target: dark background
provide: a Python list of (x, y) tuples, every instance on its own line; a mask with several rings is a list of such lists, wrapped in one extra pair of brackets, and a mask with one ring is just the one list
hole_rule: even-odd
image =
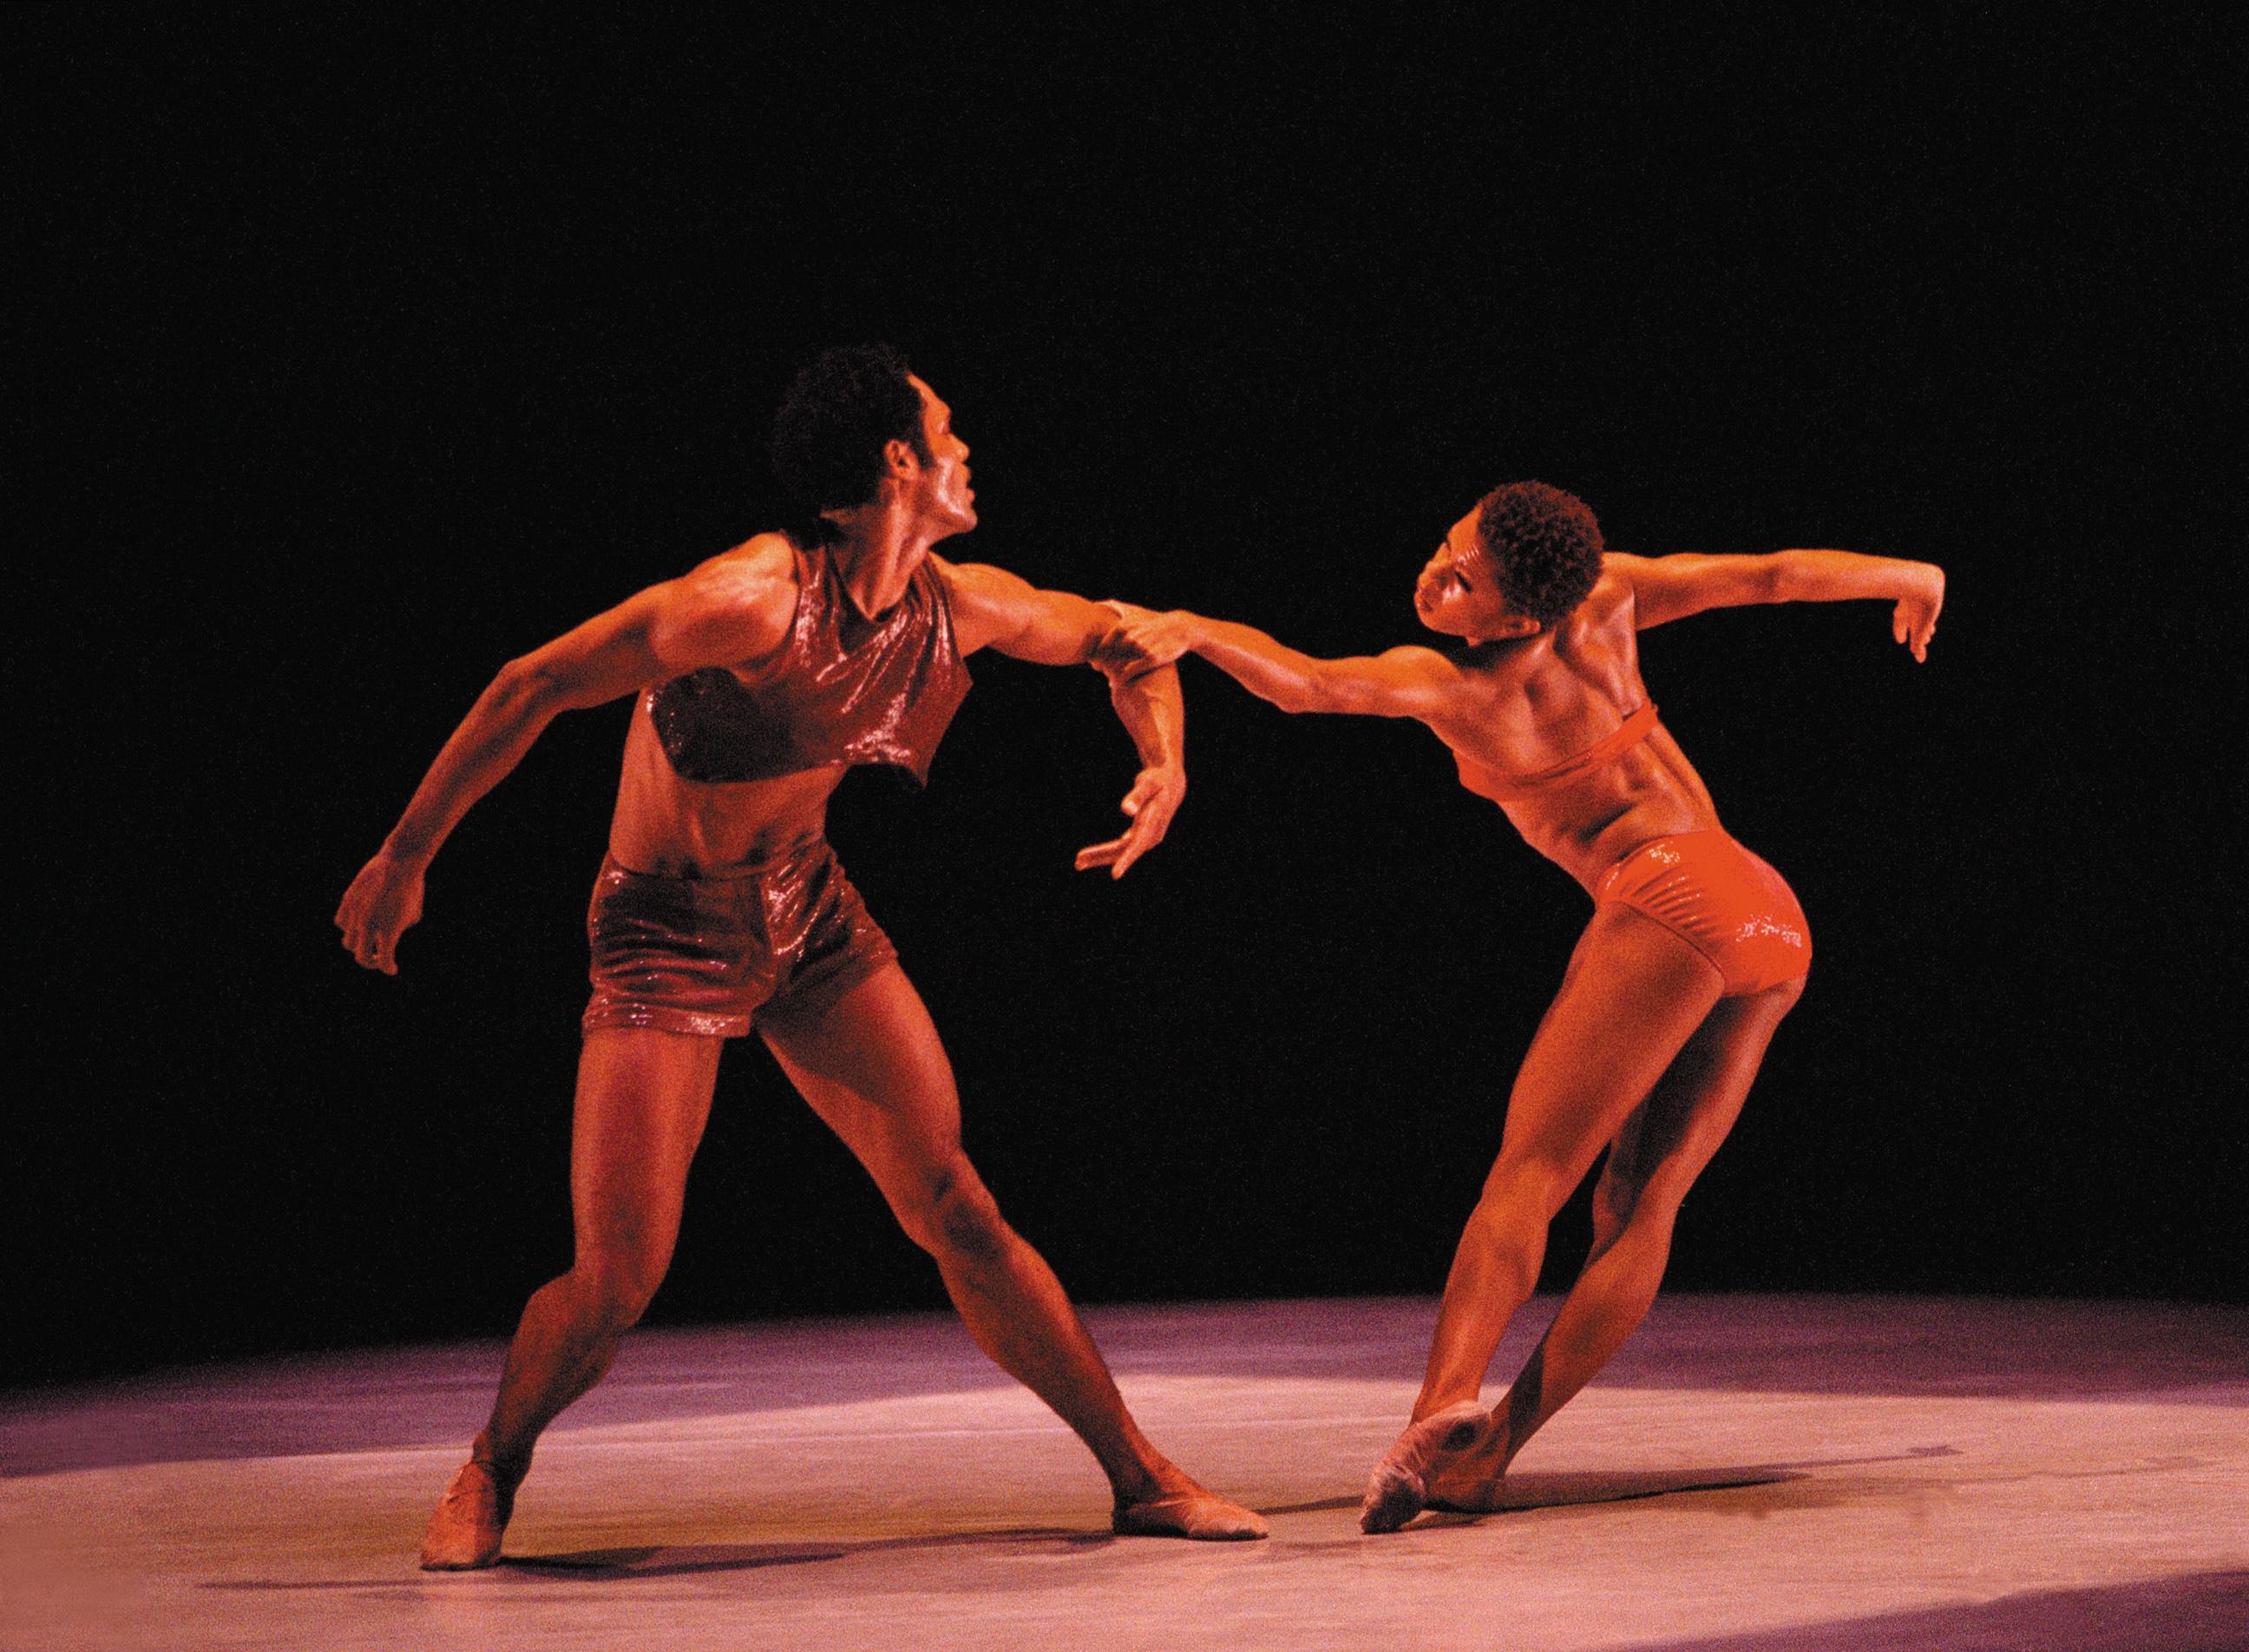
[[(1915, 667), (1874, 604), (1720, 613), (1644, 638), (1648, 683), (1737, 833), (1784, 868), (1812, 917), (1820, 961), (1737, 1133), (1688, 1205), (1671, 1277), (1681, 1287), (2245, 1297), (2242, 1093), (2233, 1040), (2233, 686), (2215, 680), (2239, 547), (2215, 403), (2237, 356), (2216, 309), (2221, 25), (2193, 14), (2023, 31), (1974, 7), (1833, 11), (1783, 34), (1759, 14), (1606, 15), (1592, 34), (1437, 21), (1317, 25), (1277, 7), (1191, 31), (1120, 11), (1063, 36), (999, 31), (950, 13), (710, 38), (627, 20), (562, 38), (547, 24), (336, 9), (187, 20), (58, 7), (12, 14), (13, 177), (31, 288), (14, 314), (17, 726), (13, 1214), (22, 1223), (5, 1377), (44, 1380), (237, 1353), (505, 1331), (526, 1291), (567, 1263), (567, 1130), (588, 883), (601, 851), (625, 706), (564, 719), (447, 846), (395, 981), (351, 967), (328, 919), (441, 741), (500, 661), (777, 519), (765, 424), (791, 370), (823, 344), (884, 337), (909, 352), (973, 444), (984, 527), (953, 549), (1056, 587), (1239, 616), (1323, 652), (1413, 641), (1410, 579), (1447, 525), (1496, 480), (1537, 475), (1585, 495), (1623, 550), (1838, 546), (1943, 561), (1951, 595), (1930, 663)], [(1167, 844), (1120, 885), (1069, 871), (1075, 848), (1112, 833), (1133, 762), (1096, 678), (985, 657), (925, 795), (868, 773), (838, 796), (833, 836), (931, 1005), (962, 1079), (969, 1146), (1007, 1209), (1084, 1300), (1434, 1290), (1497, 1138), (1507, 1083), (1583, 917), (1583, 901), (1410, 725), (1286, 718), (1190, 664), (1192, 793)], [(936, 1304), (937, 1281), (753, 1043), (731, 1054), (658, 1320)], [(1549, 1268), (1583, 1253), (1574, 1215)]]

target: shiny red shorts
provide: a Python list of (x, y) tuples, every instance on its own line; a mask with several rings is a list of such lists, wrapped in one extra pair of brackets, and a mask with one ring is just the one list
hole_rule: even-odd
[(1677, 933), (1703, 953), (1723, 977), (1725, 997), (1757, 992), (1799, 978), (1808, 972), (1812, 952), (1808, 926), (1792, 890), (1775, 870), (1720, 829), (1655, 838), (1633, 849), (1608, 870), (1593, 887), (1595, 903), (1619, 901)]
[(762, 865), (724, 878), (689, 878), (638, 872), (605, 858), (588, 912), (593, 995), (581, 1022), (584, 1029), (638, 1026), (700, 1036), (732, 1037), (748, 1034), (760, 1010), (818, 1011), (896, 959), (896, 950), (865, 907), (825, 840), (815, 838)]

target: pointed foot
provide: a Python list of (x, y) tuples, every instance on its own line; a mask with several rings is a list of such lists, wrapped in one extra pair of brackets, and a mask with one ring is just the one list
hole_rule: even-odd
[(1362, 1504), (1360, 1518), (1361, 1531), (1371, 1534), (1397, 1531), (1429, 1505), (1428, 1471), (1438, 1455), (1468, 1450), (1483, 1437), (1490, 1421), (1490, 1414), (1472, 1400), (1450, 1406), (1408, 1427), (1373, 1470)]
[(503, 1486), (490, 1463), (472, 1459), (456, 1472), (430, 1518), (419, 1555), (422, 1570), (478, 1570), (493, 1566), (499, 1559), (503, 1532), (512, 1509), (513, 1487)]

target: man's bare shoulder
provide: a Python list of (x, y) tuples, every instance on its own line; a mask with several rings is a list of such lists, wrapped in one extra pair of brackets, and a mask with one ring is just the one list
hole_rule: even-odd
[(795, 546), (787, 534), (777, 531), (759, 533), (735, 547), (705, 560), (683, 577), (681, 583), (693, 582), (698, 588), (715, 595), (729, 591), (746, 592), (778, 584), (794, 589), (798, 577)]
[(734, 664), (761, 657), (777, 645), (794, 611), (799, 583), (795, 548), (785, 533), (761, 533), (706, 561), (663, 588), (655, 638), (660, 654), (677, 670), (712, 664)]
[(731, 611), (767, 609), (782, 603), (793, 607), (799, 580), (796, 551), (791, 540), (783, 533), (760, 533), (740, 545), (707, 559), (671, 584), (674, 604), (684, 611), (715, 616)]
[(953, 562), (932, 552), (926, 560), (954, 600), (999, 599), (1030, 589), (1027, 581), (990, 562)]
[(950, 604), (956, 640), (963, 654), (975, 652), (998, 640), (1015, 635), (1034, 617), (1038, 595), (1027, 581), (993, 564), (952, 562), (932, 554), (928, 558)]

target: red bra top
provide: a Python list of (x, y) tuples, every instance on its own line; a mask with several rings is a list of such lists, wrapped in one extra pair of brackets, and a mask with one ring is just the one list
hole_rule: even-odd
[(1657, 726), (1657, 709), (1651, 700), (1627, 715), (1619, 727), (1581, 753), (1551, 767), (1526, 774), (1510, 775), (1483, 767), (1464, 755), (1455, 753), (1462, 783), (1469, 790), (1496, 802), (1507, 802), (1526, 799), (1598, 770), (1645, 740)]
[(712, 783), (760, 780), (834, 764), (888, 764), (904, 768), (925, 784), (935, 748), (970, 685), (970, 674), (957, 649), (946, 589), (929, 560), (917, 568), (902, 598), (879, 618), (868, 621), (853, 607), (829, 551), (797, 546), (799, 597), (783, 652), (748, 684), (726, 667), (703, 668), (650, 688), (644, 698), (655, 730), (675, 771), (684, 780)]

